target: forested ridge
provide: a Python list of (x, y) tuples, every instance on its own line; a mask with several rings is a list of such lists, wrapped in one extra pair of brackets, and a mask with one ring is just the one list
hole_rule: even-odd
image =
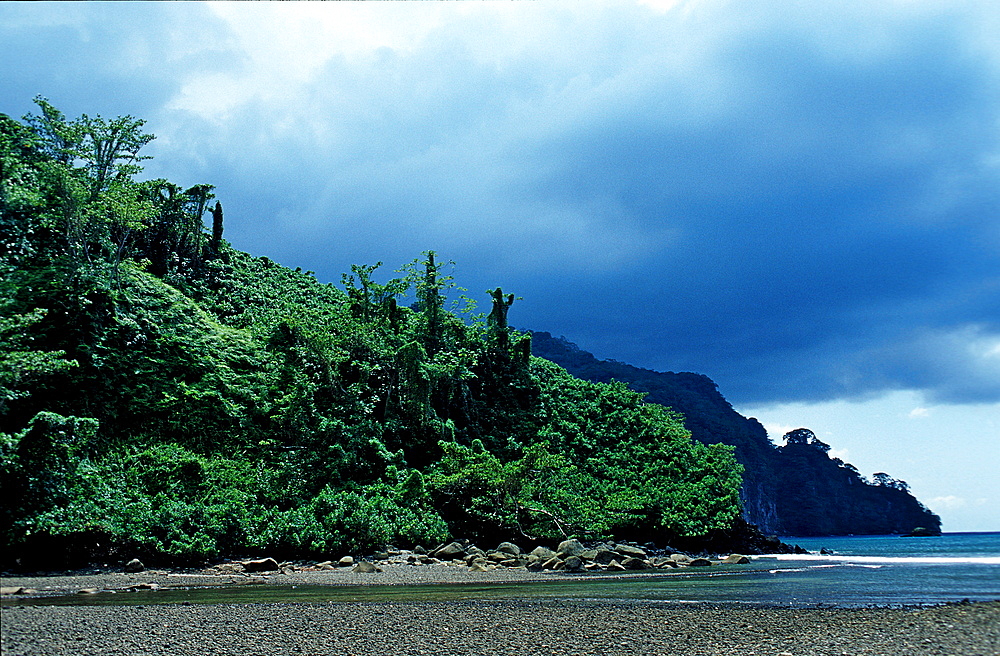
[(756, 419), (743, 417), (725, 400), (712, 380), (701, 374), (651, 371), (615, 361), (600, 360), (564, 338), (555, 338), (550, 333), (538, 332), (532, 334), (536, 354), (558, 363), (574, 375), (587, 380), (605, 382), (615, 380), (628, 384), (631, 389), (647, 393), (647, 400), (669, 406), (682, 413), (694, 439), (707, 443), (724, 443), (734, 447), (736, 459), (745, 467), (741, 495), (745, 520), (769, 533), (788, 536), (908, 533), (918, 526), (933, 532), (940, 532), (941, 520), (912, 495), (907, 484), (882, 472), (875, 473), (870, 480), (849, 463), (829, 455), (830, 447), (808, 429), (800, 428), (783, 435), (780, 447), (772, 444), (765, 429)]
[(450, 276), (451, 267), (426, 251), (386, 281), (379, 264), (353, 266), (337, 286), (232, 248), (224, 238), (223, 193), (206, 183), (185, 189), (166, 180), (141, 180), (142, 149), (152, 138), (138, 118), (67, 117), (41, 97), (38, 112), (19, 120), (0, 114), (0, 470), (3, 483), (0, 547), (6, 566), (32, 567), (42, 558), (131, 558), (186, 562), (235, 554), (311, 556), (440, 542), (450, 537), (555, 541), (569, 535), (667, 541), (717, 535), (738, 523), (741, 468), (729, 446), (692, 440), (681, 416), (618, 383), (583, 382), (550, 361), (531, 356), (531, 336), (510, 329), (506, 317), (515, 297), (498, 288), (485, 295), (491, 311), (478, 313)]

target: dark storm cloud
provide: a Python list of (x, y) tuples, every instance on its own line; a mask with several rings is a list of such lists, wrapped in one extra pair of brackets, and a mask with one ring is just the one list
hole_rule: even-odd
[[(979, 29), (998, 13), (977, 2), (963, 5), (968, 11), (846, 2), (839, 9), (789, 8), (784, 2), (744, 9), (726, 3), (692, 3), (682, 14), (616, 6), (573, 11), (571, 4), (525, 3), (521, 22), (501, 28), (471, 11), (444, 22), (407, 47), (382, 47), (363, 57), (329, 55), (301, 83), (271, 94), (237, 33), (240, 27), (196, 6), (190, 10), (125, 5), (126, 31), (105, 4), (73, 21), (33, 27), (3, 50), (32, 69), (4, 83), (4, 98), (41, 93), (70, 102), (67, 112), (144, 115), (160, 137), (153, 175), (215, 184), (226, 207), (228, 236), (237, 246), (336, 281), (351, 263), (385, 261), (389, 271), (430, 248), (458, 262), (458, 279), (476, 295), (498, 283), (524, 297), (511, 312), (515, 324), (561, 334), (598, 354), (654, 369), (703, 371), (736, 403), (862, 397), (893, 389), (917, 389), (948, 403), (1000, 400), (1000, 142), (999, 53), (982, 49)], [(218, 93), (219, 110), (198, 110), (199, 89)], [(38, 35), (58, 44), (46, 59)], [(102, 89), (116, 90), (125, 99), (111, 104)], [(271, 85), (287, 84), (279, 70)]]
[(1000, 323), (998, 312), (1000, 179), (997, 174), (997, 76), (987, 61), (970, 58), (956, 26), (928, 19), (897, 33), (892, 55), (861, 63), (831, 59), (788, 31), (751, 33), (715, 53), (712, 71), (738, 81), (748, 94), (694, 128), (659, 111), (677, 91), (670, 83), (657, 86), (538, 149), (551, 174), (535, 180), (535, 195), (561, 207), (604, 208), (609, 221), (640, 231), (666, 230), (672, 237), (659, 252), (620, 266), (611, 276), (574, 277), (581, 294), (549, 307), (596, 311), (543, 319), (600, 354), (664, 369), (691, 369), (712, 374), (732, 399), (744, 402), (862, 396), (890, 389), (922, 388), (938, 400), (979, 402), (1000, 399), (1000, 368), (995, 350)]

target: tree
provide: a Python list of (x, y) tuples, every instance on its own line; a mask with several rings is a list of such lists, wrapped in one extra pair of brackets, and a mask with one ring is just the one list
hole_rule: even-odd
[(879, 487), (883, 487), (902, 491), (909, 492), (909, 485), (905, 481), (896, 479), (884, 472), (878, 472), (873, 474), (872, 479), (872, 485)]
[(213, 254), (218, 254), (220, 248), (223, 235), (223, 210), (221, 202), (217, 201), (212, 211), (212, 235), (210, 243), (210, 247)]
[(805, 428), (799, 428), (784, 434), (783, 439), (787, 445), (807, 445), (824, 452), (829, 452), (831, 447), (817, 438), (813, 431)]
[(49, 103), (47, 99), (39, 95), (35, 97), (34, 101), (41, 111), (41, 115), (28, 114), (24, 118), (24, 122), (34, 133), (38, 139), (37, 145), (40, 153), (64, 165), (71, 165), (78, 156), (83, 136), (79, 127), (75, 122), (67, 121), (64, 114)]
[(504, 295), (501, 288), (497, 287), (496, 289), (489, 292), (492, 298), (492, 309), (488, 317), (487, 322), (491, 336), (496, 340), (498, 345), (502, 348), (508, 348), (510, 339), (507, 316), (509, 310), (515, 299), (513, 294)]

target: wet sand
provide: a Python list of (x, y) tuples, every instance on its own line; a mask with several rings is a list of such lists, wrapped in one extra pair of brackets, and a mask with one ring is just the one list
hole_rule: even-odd
[[(283, 603), (116, 606), (11, 606), (3, 609), (0, 631), (4, 656), (97, 655), (231, 654), (240, 656), (353, 654), (359, 656), (474, 654), (578, 655), (781, 656), (924, 656), (1000, 656), (1000, 602), (965, 603), (923, 608), (771, 608), (631, 602), (548, 600), (540, 601), (504, 600), (418, 603)], [(261, 582), (279, 584), (368, 584), (551, 579), (552, 574), (512, 571), (475, 573), (452, 567), (402, 568), (373, 574), (356, 574), (345, 570), (252, 576), (212, 576), (151, 572), (136, 574), (109, 573), (68, 576), (5, 578), (1, 585), (62, 592), (101, 588), (120, 589), (145, 582), (164, 585)]]

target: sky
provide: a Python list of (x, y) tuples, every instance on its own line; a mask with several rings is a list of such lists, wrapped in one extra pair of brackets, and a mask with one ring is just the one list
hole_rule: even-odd
[(1000, 530), (1000, 363), (1000, 38), (1000, 4), (993, 0), (671, 1), (538, 0), (533, 2), (0, 3), (0, 112), (21, 118), (39, 93), (67, 114), (142, 117), (155, 135), (145, 173), (184, 185), (212, 183), (225, 209), (226, 237), (236, 247), (336, 282), (351, 265), (384, 262), (384, 278), (428, 249), (453, 262), (455, 279), (488, 309), (486, 290), (498, 286), (519, 296), (509, 315), (514, 325), (564, 336), (595, 355), (661, 371), (693, 371), (709, 375), (739, 412), (760, 419), (776, 442), (786, 430), (806, 426), (867, 475), (880, 470), (909, 482), (915, 495), (943, 517), (945, 530)]

